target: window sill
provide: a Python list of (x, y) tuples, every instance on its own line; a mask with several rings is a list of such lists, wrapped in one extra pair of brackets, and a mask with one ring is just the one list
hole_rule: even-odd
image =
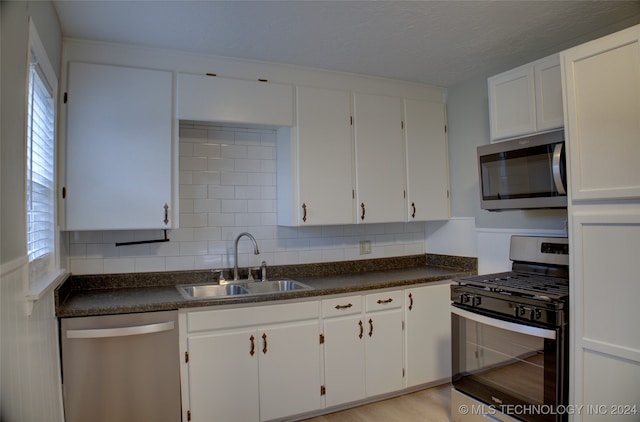
[(27, 316), (31, 315), (35, 302), (41, 299), (51, 291), (56, 288), (66, 280), (70, 274), (66, 269), (59, 269), (41, 279), (29, 283), (29, 290), (26, 295), (27, 305)]

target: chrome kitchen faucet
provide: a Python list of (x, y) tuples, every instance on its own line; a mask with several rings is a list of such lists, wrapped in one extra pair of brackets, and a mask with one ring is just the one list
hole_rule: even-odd
[(258, 247), (256, 240), (250, 233), (246, 232), (241, 232), (237, 237), (235, 241), (234, 254), (234, 272), (233, 279), (234, 281), (239, 279), (238, 274), (238, 243), (241, 237), (245, 236), (249, 238), (253, 242), (254, 248), (254, 254), (257, 255), (260, 253)]

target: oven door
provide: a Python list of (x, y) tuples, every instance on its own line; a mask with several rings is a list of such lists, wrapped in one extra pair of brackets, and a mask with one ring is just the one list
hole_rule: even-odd
[(492, 406), (497, 410), (524, 421), (555, 421), (564, 420), (562, 415), (554, 415), (558, 405), (565, 404), (566, 397), (564, 367), (564, 341), (562, 329), (548, 329), (524, 324), (519, 321), (498, 318), (462, 308), (452, 304), (452, 383), (456, 389)]

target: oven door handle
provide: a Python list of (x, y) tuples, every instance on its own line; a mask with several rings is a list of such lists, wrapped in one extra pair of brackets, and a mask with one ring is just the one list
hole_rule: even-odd
[(459, 308), (452, 305), (451, 310), (452, 313), (464, 318), (483, 324), (510, 331), (533, 336), (556, 340), (556, 331), (507, 321), (482, 315)]
[(561, 159), (562, 151), (564, 147), (564, 143), (560, 143), (555, 145), (554, 151), (552, 157), (552, 170), (554, 182), (556, 189), (560, 195), (566, 195), (566, 190), (562, 178)]

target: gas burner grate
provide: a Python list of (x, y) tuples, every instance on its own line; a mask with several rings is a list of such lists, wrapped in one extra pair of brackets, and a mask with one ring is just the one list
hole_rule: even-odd
[(542, 296), (552, 299), (560, 300), (567, 296), (569, 291), (568, 280), (566, 279), (547, 276), (533, 275), (524, 273), (508, 272), (462, 278), (458, 279), (461, 283), (493, 291), (501, 291), (525, 295)]

